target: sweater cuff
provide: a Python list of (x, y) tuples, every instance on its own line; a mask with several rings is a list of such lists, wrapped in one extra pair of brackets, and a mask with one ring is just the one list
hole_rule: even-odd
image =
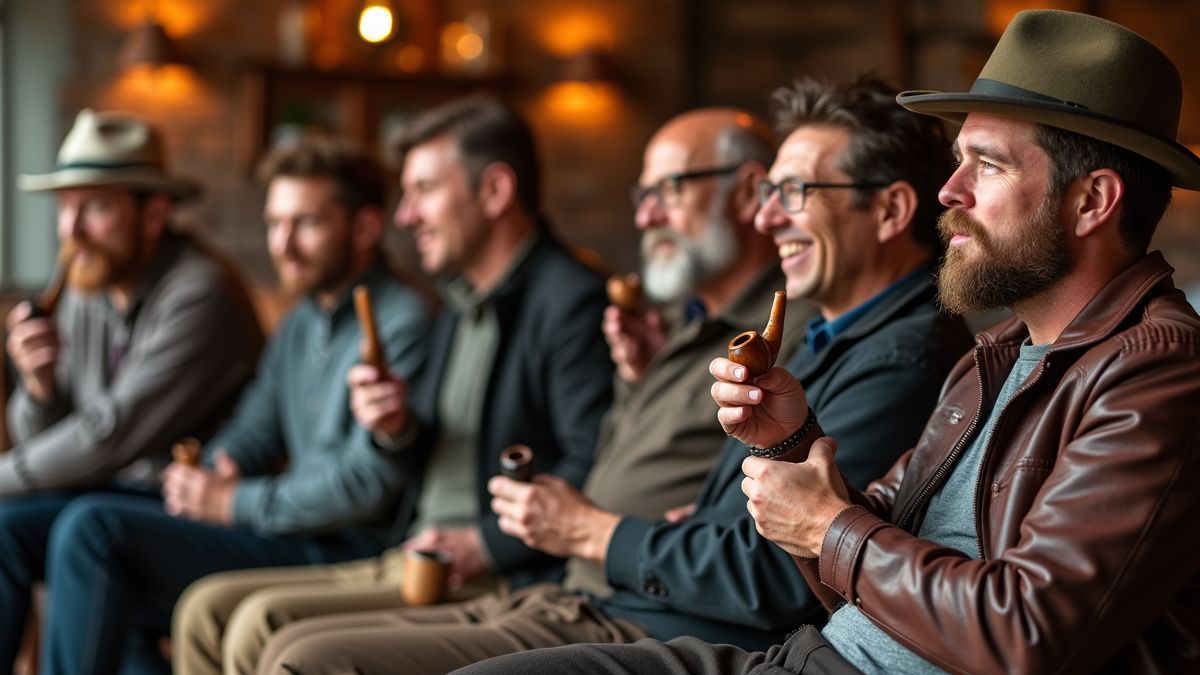
[(821, 582), (852, 603), (852, 582), (861, 558), (861, 551), (870, 536), (877, 530), (888, 524), (861, 506), (853, 505), (842, 510), (835, 518), (828, 528), (823, 539), (819, 566)]
[(260, 478), (242, 479), (235, 488), (233, 515), (234, 524), (254, 528), (262, 519), (263, 515), (269, 512), (274, 493), (271, 481), (266, 477)]
[(0, 455), (0, 495), (7, 496), (13, 496), (26, 493), (36, 487), (32, 478), (29, 474), (23, 446), (17, 446)]
[(604, 569), (607, 582), (614, 588), (641, 589), (642, 583), (638, 570), (639, 550), (656, 521), (632, 517), (623, 517), (614, 532), (605, 555)]

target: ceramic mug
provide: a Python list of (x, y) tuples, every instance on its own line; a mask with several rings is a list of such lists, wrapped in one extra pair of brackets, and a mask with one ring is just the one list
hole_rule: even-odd
[(450, 553), (440, 550), (414, 550), (406, 553), (400, 593), (408, 606), (417, 606), (435, 604), (444, 599), (446, 592), (451, 560)]

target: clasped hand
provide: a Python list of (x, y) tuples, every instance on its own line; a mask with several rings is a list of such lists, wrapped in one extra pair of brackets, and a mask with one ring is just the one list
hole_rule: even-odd
[(448, 553), (451, 559), (451, 564), (448, 580), (449, 587), (453, 589), (461, 587), (463, 583), (485, 572), (487, 567), (483, 550), (482, 536), (478, 528), (444, 528), (434, 527), (425, 530), (404, 542), (403, 546), (404, 550), (436, 550)]
[(711, 386), (711, 396), (718, 405), (718, 420), (727, 434), (750, 446), (768, 447), (784, 440), (803, 425), (807, 417), (808, 402), (803, 387), (785, 368), (776, 367), (751, 382), (747, 381), (746, 368), (725, 358), (716, 358), (710, 364), (710, 372), (717, 381)]
[(522, 483), (498, 476), (489, 480), (488, 489), (493, 496), (491, 507), (499, 517), (499, 527), (505, 533), (518, 538), (528, 546), (559, 557), (573, 556), (601, 562), (620, 517), (600, 510), (574, 487), (559, 477), (547, 474), (539, 474), (529, 483)]
[(629, 384), (640, 380), (650, 360), (660, 351), (667, 341), (667, 333), (661, 315), (652, 309), (644, 312), (627, 311), (614, 306), (610, 306), (605, 309), (602, 330), (610, 347), (610, 356), (616, 367), (618, 376)]
[(60, 342), (54, 320), (50, 318), (32, 318), (33, 310), (31, 303), (22, 302), (11, 311), (7, 318), (6, 324), (9, 334), (6, 346), (9, 356), (20, 375), (26, 391), (35, 401), (47, 402), (55, 393), (55, 370), (59, 353)]
[(367, 430), (388, 436), (397, 436), (403, 431), (408, 422), (408, 407), (407, 403), (408, 385), (404, 380), (391, 373), (383, 372), (372, 366), (359, 364), (351, 367), (347, 374), (347, 383), (350, 390), (350, 407), (358, 423)]
[[(793, 555), (810, 558), (819, 556), (824, 534), (838, 513), (849, 505), (848, 490), (834, 461), (835, 443), (832, 438), (822, 438), (814, 444), (805, 462), (795, 464), (748, 456), (743, 462), (742, 492), (747, 496), (747, 509), (755, 521), (758, 532)], [(802, 385), (785, 369), (777, 367), (748, 383), (745, 368), (725, 358), (717, 358), (710, 363), (710, 373), (717, 379), (710, 391), (719, 407), (718, 419), (727, 433), (749, 446), (764, 448), (780, 443), (803, 426), (807, 420), (808, 402)]]
[(192, 520), (221, 525), (233, 523), (234, 492), (241, 476), (239, 467), (224, 451), (218, 450), (214, 457), (214, 470), (209, 470), (203, 467), (194, 467), (174, 462), (165, 469), (162, 476), (164, 504), (167, 513)]

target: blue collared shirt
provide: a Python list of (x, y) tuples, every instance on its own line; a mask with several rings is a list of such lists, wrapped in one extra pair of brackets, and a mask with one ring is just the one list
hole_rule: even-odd
[(844, 332), (873, 308), (885, 300), (910, 280), (920, 275), (929, 275), (933, 273), (933, 262), (927, 262), (908, 274), (892, 283), (886, 288), (856, 307), (829, 322), (819, 313), (808, 320), (807, 327), (807, 347), (810, 354), (816, 354), (823, 350), (835, 337)]

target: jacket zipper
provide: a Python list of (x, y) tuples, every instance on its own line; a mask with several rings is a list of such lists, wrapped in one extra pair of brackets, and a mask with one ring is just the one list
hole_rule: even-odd
[(1000, 422), (1000, 417), (1017, 398), (1035, 385), (1046, 369), (1046, 364), (1049, 354), (1047, 353), (1042, 359), (1036, 372), (1029, 378), (1015, 391), (1001, 410), (993, 412), (992, 416), (996, 417), (996, 423), (992, 427), (993, 432), (985, 441), (981, 451), (981, 457), (975, 483), (976, 489), (974, 508), (974, 519), (976, 531), (976, 539), (978, 559), (984, 560), (982, 528), (981, 523), (982, 490), (983, 486), (981, 483), (989, 452), (991, 439)]
[(916, 512), (927, 499), (935, 486), (939, 484), (944, 475), (955, 462), (965, 443), (971, 439), (978, 424), (982, 412), (984, 397), (983, 369), (980, 363), (978, 348), (973, 354), (973, 359), (975, 363), (979, 388), (978, 402), (976, 411), (964, 434), (952, 449), (950, 453), (937, 470), (931, 480), (927, 482), (900, 520), (899, 526), (909, 532)]

